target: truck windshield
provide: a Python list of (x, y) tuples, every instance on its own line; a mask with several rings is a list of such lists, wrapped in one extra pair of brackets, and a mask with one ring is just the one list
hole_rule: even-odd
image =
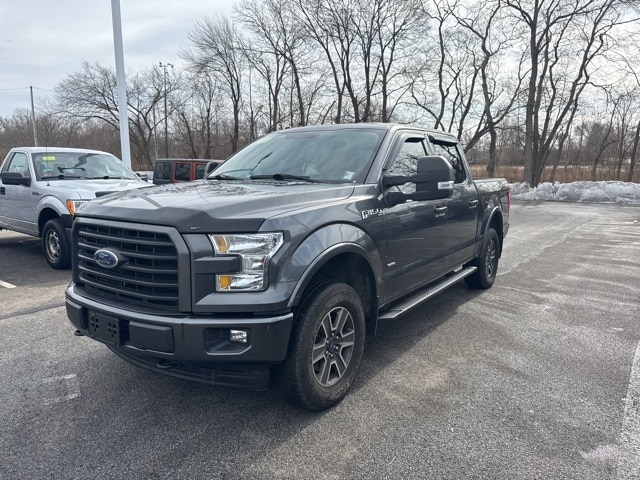
[(348, 183), (363, 182), (384, 135), (384, 130), (343, 129), (337, 130), (323, 130), (283, 131), (269, 134), (257, 140), (226, 161), (208, 178), (252, 180), (303, 181), (338, 183)]
[(45, 179), (111, 179), (115, 178), (130, 179), (138, 179), (135, 173), (114, 156), (102, 153), (54, 151), (50, 152), (33, 154), (33, 158), (36, 175), (38, 180)]

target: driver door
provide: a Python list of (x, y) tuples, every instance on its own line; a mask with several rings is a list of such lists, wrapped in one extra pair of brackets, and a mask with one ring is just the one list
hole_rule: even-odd
[[(444, 264), (446, 224), (445, 214), (442, 208), (444, 200), (413, 201), (409, 200), (403, 203), (386, 208), (384, 212), (385, 222), (389, 225), (385, 253), (385, 270), (383, 276), (386, 292), (389, 297), (397, 297), (419, 285), (428, 283), (442, 275)], [(402, 135), (395, 147), (386, 173), (393, 175), (413, 175), (417, 173), (417, 160), (426, 155), (425, 138), (415, 133)], [(406, 194), (415, 192), (417, 186), (411, 182), (397, 187), (390, 187)]]
[[(11, 185), (0, 183), (0, 222), (10, 228), (27, 233), (33, 234), (36, 212), (37, 197), (33, 195), (33, 190), (31, 186), (21, 185)], [(28, 155), (23, 152), (14, 152), (12, 156), (3, 164), (2, 172), (16, 172), (28, 177), (33, 181), (34, 176), (31, 168)]]

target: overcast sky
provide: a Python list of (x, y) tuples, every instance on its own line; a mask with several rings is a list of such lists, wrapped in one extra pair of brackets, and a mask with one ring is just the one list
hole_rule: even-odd
[[(18, 108), (30, 108), (29, 86), (33, 86), (36, 104), (52, 94), (55, 86), (69, 74), (80, 71), (83, 60), (115, 68), (111, 0), (0, 0), (0, 116), (8, 117)], [(234, 0), (120, 0), (125, 69), (137, 70), (150, 67), (159, 62), (182, 65), (178, 52), (187, 42), (188, 35), (197, 20), (215, 13), (231, 14)]]

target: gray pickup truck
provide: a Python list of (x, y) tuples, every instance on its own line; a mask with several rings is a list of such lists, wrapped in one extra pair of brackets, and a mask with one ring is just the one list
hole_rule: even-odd
[(42, 238), (45, 257), (50, 266), (57, 270), (70, 267), (71, 251), (69, 239), (73, 216), (80, 204), (106, 194), (149, 185), (113, 155), (101, 151), (81, 149), (45, 147), (22, 147), (11, 149), (0, 167), (0, 229), (8, 229)]
[(294, 403), (310, 409), (325, 409), (342, 399), (353, 381), (364, 351), (365, 336), (374, 334), (379, 321), (392, 322), (423, 301), (463, 279), (472, 288), (487, 289), (493, 284), (509, 223), (509, 187), (505, 179), (473, 180), (457, 138), (446, 133), (403, 125), (359, 124), (294, 128), (265, 135), (230, 158), (203, 180), (131, 191), (90, 201), (78, 214), (73, 225), (73, 278), (66, 292), (66, 312), (77, 333), (105, 343), (114, 353), (141, 367), (184, 378), (222, 385), (266, 389), (272, 372)]

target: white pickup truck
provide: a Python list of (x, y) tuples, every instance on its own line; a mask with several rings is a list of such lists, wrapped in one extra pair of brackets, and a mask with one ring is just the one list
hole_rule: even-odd
[(75, 210), (84, 202), (106, 194), (151, 185), (141, 179), (115, 156), (101, 151), (81, 149), (45, 147), (18, 147), (10, 150), (0, 167), (0, 229), (8, 229), (42, 238), (45, 257), (50, 266), (58, 270), (70, 267), (71, 251), (69, 236)]

